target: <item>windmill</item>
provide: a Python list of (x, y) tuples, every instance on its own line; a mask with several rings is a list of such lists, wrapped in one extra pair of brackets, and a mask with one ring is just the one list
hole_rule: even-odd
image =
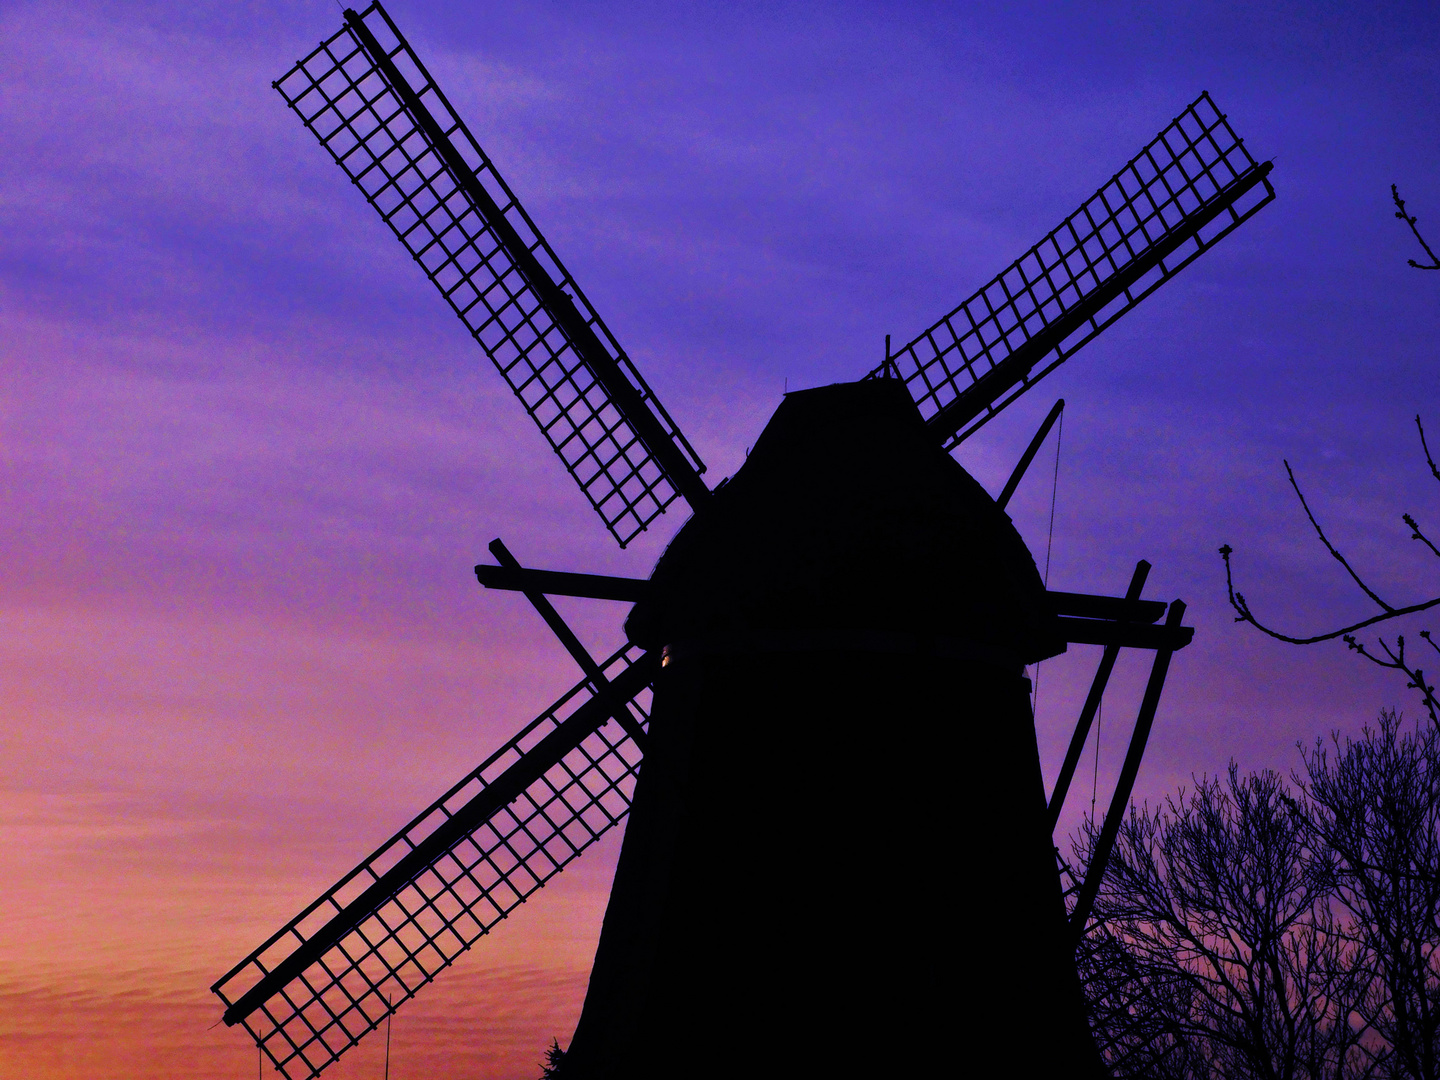
[[(383, 8), (372, 2), (274, 85), (373, 206), (485, 350), (622, 548), (678, 499), (693, 512), (647, 581), (526, 568), (497, 540), (477, 574), (484, 586), (522, 591), (578, 663), (581, 681), (214, 984), (227, 1026), (241, 1024), (290, 1080), (320, 1073), (607, 832), (630, 816), (583, 1013), (561, 1071), (571, 1077), (673, 1074), (678, 1054), (705, 1059), (685, 1072), (755, 1070), (777, 1036), (804, 1031), (809, 1068), (870, 1073), (954, 1024), (955, 1001), (940, 980), (959, 965), (997, 974), (993, 992), (964, 1005), (967, 1022), (993, 1037), (1028, 1035), (1030, 1064), (1098, 1071), (1072, 960), (1148, 738), (1172, 653), (1190, 640), (1182, 603), (1141, 600), (1146, 562), (1118, 598), (1047, 591), (1003, 507), (1056, 415), (1053, 410), (997, 501), (984, 492), (949, 453), (1058, 365), (1274, 198), (1267, 162), (1258, 164), (1204, 93), (1059, 226), (966, 300), (859, 381), (787, 395), (737, 475), (708, 488), (703, 464)], [(1049, 837), (1120, 648), (1155, 652), (1123, 771), (1088, 874), (1066, 906)], [(1103, 645), (1105, 651), (1047, 806), (1023, 668), (1072, 642)], [(594, 659), (549, 604), (550, 594), (633, 601), (623, 647)], [(972, 926), (961, 958), (955, 926)]]

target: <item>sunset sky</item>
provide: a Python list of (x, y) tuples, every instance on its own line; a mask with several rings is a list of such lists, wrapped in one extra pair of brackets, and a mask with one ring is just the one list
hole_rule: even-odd
[[(478, 348), (371, 210), (269, 85), (342, 22), (335, 3), (29, 3), (0, 3), (0, 482), (7, 524), (0, 547), (0, 1076), (55, 1080), (254, 1076), (255, 1048), (223, 1025), (209, 984), (576, 680), (579, 672), (520, 596), (483, 593), (470, 570), (496, 535), (527, 565), (645, 576), (684, 516), (673, 512), (625, 552), (618, 549)], [(1421, 252), (1389, 205), (1392, 181), (1440, 242), (1440, 13), (1433, 4), (607, 4), (391, 3), (391, 13), (707, 463), (712, 483), (736, 470), (784, 391), (856, 378), (881, 360), (885, 333), (908, 341), (1054, 226), (1204, 89), (1261, 159), (1273, 159), (1278, 200), (960, 448), (958, 460), (994, 493), (1055, 397), (1067, 398), (1048, 579), (1055, 589), (1121, 593), (1138, 558), (1155, 563), (1147, 596), (1187, 600), (1196, 641), (1175, 660), (1136, 796), (1153, 800), (1226, 763), (1291, 770), (1297, 741), (1358, 728), (1384, 706), (1419, 707), (1408, 690), (1335, 644), (1296, 650), (1232, 623), (1217, 546), (1228, 541), (1255, 612), (1297, 632), (1371, 613), (1313, 536), (1285, 481), (1288, 457), (1331, 536), (1394, 605), (1440, 593), (1440, 575), (1399, 519), (1407, 510), (1440, 534), (1440, 492), (1421, 455), (1412, 417), (1422, 412), (1440, 444), (1440, 276), (1404, 265)], [(613, 835), (395, 1018), (391, 1076), (527, 1080), (552, 1036), (569, 1039), (580, 1005), (619, 838)], [(1076, 647), (1039, 672), (1039, 733), (1051, 781), (1099, 650)], [(1114, 777), (1145, 671), (1140, 657), (1123, 665), (1103, 720), (1097, 784), (1089, 751), (1058, 840)], [(1053, 437), (1010, 508), (1043, 567), (1055, 461)], [(597, 654), (619, 646), (623, 605), (574, 601), (558, 605)], [(326, 1076), (379, 1077), (384, 1040), (372, 1038)], [(956, 785), (985, 763), (956, 760)], [(897, 738), (923, 719), (893, 716)]]

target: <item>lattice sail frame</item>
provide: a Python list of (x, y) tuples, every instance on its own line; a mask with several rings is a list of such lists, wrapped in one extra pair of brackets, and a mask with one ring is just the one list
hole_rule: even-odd
[(961, 442), (1022, 393), (1273, 199), (1275, 193), (1266, 176), (1206, 91), (1122, 169), (1048, 235), (970, 297), (871, 372), (871, 377), (898, 374), (928, 421), (1018, 349), (1227, 197), (1248, 183), (1253, 185), (1177, 248), (1044, 353), (1020, 381), (946, 438), (947, 450)]
[[(421, 129), (348, 23), (273, 84), (399, 238), (500, 371), (622, 547), (648, 526), (678, 495), (677, 485), (603, 386), (551, 311), (528, 283), (429, 136)], [(669, 438), (700, 474), (706, 468), (385, 11), (374, 2), (359, 16), (551, 281), (564, 292)]]
[[(291, 1080), (312, 1078), (350, 1048), (610, 829), (627, 815), (642, 753), (617, 722), (602, 724), (515, 799), (450, 848), (241, 1023), (280, 1072)], [(211, 989), (229, 1008), (380, 877), (596, 695), (594, 684), (584, 679), (215, 984)], [(641, 658), (641, 650), (629, 644), (602, 664), (602, 671), (612, 682)], [(641, 725), (648, 724), (649, 689), (629, 700)]]

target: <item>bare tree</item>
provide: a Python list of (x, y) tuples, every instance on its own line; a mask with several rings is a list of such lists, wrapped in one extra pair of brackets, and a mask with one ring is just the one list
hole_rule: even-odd
[[(1284, 464), (1292, 487), (1320, 542), (1369, 600), (1380, 609), (1377, 613), (1348, 625), (1306, 636), (1286, 634), (1260, 622), (1253, 613), (1245, 595), (1235, 588), (1231, 557), (1234, 549), (1226, 543), (1219, 549), (1225, 568), (1227, 592), (1238, 621), (1248, 623), (1272, 638), (1293, 644), (1307, 645), (1340, 638), (1354, 652), (1379, 666), (1403, 673), (1407, 679), (1406, 687), (1418, 690), (1433, 723), (1440, 727), (1440, 699), (1436, 698), (1434, 685), (1427, 683), (1423, 670), (1412, 656), (1407, 656), (1405, 636), (1397, 635), (1392, 643), (1383, 637), (1376, 638), (1377, 653), (1356, 637), (1356, 632), (1395, 619), (1425, 611), (1440, 605), (1440, 596), (1398, 606), (1388, 603), (1362, 577), (1328, 537), (1310, 507), (1287, 459)], [(1405, 512), (1400, 518), (1411, 529), (1411, 539), (1420, 542), (1432, 554), (1440, 559), (1440, 549), (1423, 531), (1413, 515)], [(1415, 419), (1423, 453), (1433, 477), (1440, 482), (1440, 470), (1429, 450), (1421, 418), (1418, 414)], [(1440, 646), (1433, 640), (1429, 629), (1419, 631), (1420, 638), (1440, 656)]]
[[(1232, 764), (1227, 783), (1206, 779), (1154, 812), (1133, 809), (1125, 823), (1077, 958), (1099, 1046), (1118, 1076), (1173, 1080), (1440, 1080), (1440, 729), (1431, 723), (1407, 728), (1395, 711), (1386, 711), (1356, 739), (1319, 741), (1306, 752), (1294, 796), (1273, 771), (1240, 777)], [(1082, 866), (1094, 845), (1095, 829), (1089, 826), (1074, 845)]]
[(1317, 843), (1334, 853), (1336, 898), (1351, 917), (1346, 921), (1361, 956), (1355, 970), (1368, 971), (1369, 987), (1352, 1005), (1365, 1027), (1377, 1037), (1361, 1044), (1377, 1075), (1418, 1080), (1440, 1080), (1440, 733), (1434, 725), (1406, 733), (1397, 712), (1382, 712), (1378, 729), (1366, 728), (1358, 740), (1333, 739), (1333, 757), (1321, 741), (1305, 757), (1306, 776), (1295, 778), (1308, 796)]
[[(1100, 1043), (1118, 1074), (1178, 1080), (1219, 1077), (1229, 1080), (1347, 1080), (1371, 1075), (1374, 1061), (1359, 1048), (1366, 1029), (1351, 1024), (1358, 995), (1369, 986), (1352, 964), (1356, 950), (1331, 908), (1335, 860), (1313, 847), (1307, 814), (1275, 772), (1261, 772), (1241, 779), (1232, 763), (1227, 783), (1202, 779), (1188, 796), (1183, 791), (1155, 813), (1134, 809), (1122, 827), (1079, 959)], [(1092, 826), (1077, 841), (1077, 856), (1085, 863), (1096, 834)]]

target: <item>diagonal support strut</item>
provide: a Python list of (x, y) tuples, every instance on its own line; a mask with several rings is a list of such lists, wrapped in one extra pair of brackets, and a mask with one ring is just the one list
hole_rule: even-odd
[[(544, 594), (534, 587), (522, 585), (521, 590), (586, 675), (594, 684), (598, 693), (604, 693), (609, 685), (608, 679)], [(628, 704), (622, 701), (613, 715), (643, 753), (646, 749), (647, 734), (630, 711)], [(523, 568), (500, 539), (496, 538), (488, 546), (500, 566), (514, 574), (523, 573)]]
[[(1052, 832), (1057, 822), (1081, 755), (1119, 653), (1120, 645), (1107, 645), (1083, 707), (1053, 791), (1049, 805), (1050, 827)], [(1126, 594), (1126, 600), (1137, 602), (1151, 567), (1149, 561), (1141, 560), (1137, 564)]]
[[(1155, 716), (1174, 648), (1162, 648), (1157, 650), (1124, 763), (1083, 883), (1069, 921), (1069, 927), (1073, 943), (1077, 943), (1083, 934), (1117, 838), (1119, 829), (1128, 805)], [(1171, 603), (1165, 625), (1169, 628), (1179, 628), (1186, 608), (1184, 601), (1176, 600)]]

